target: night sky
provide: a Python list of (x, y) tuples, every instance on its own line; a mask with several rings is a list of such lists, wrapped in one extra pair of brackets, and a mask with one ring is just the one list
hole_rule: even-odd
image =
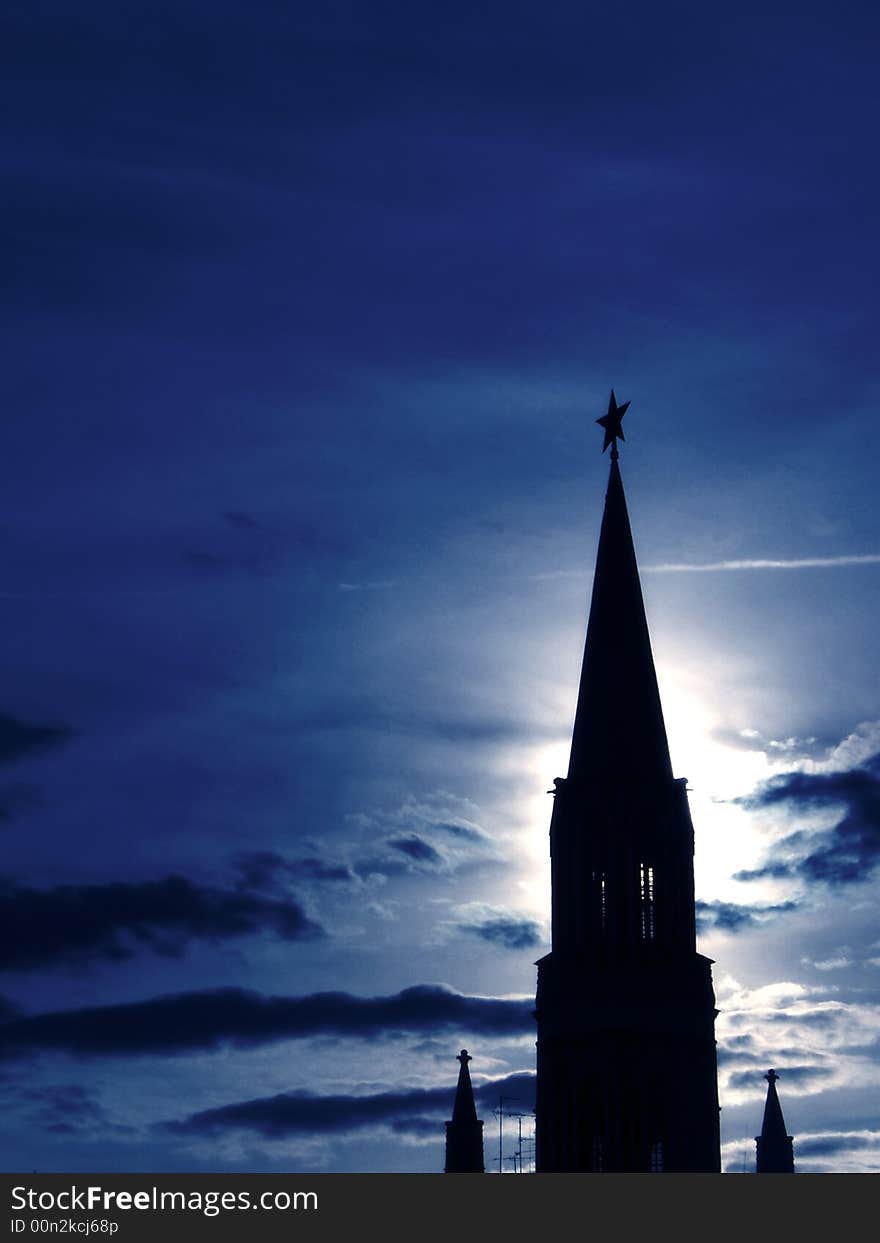
[(0, 1068), (7, 1099), (0, 1167), (10, 1170), (440, 1171), (461, 1047), (467, 1046), (492, 1169), (499, 1094), (522, 1112), (533, 1108), (535, 960), (549, 949), (549, 788), (565, 772), (608, 461), (597, 425), (612, 387), (629, 408), (621, 458), (675, 772), (690, 779), (701, 950), (715, 960), (724, 1168), (751, 1171), (771, 1065), (800, 1170), (880, 1170), (880, 943), (874, 895), (880, 854), (878, 363), (880, 17), (875, 4), (563, 3), (45, 3), (8, 3), (0, 34), (4, 66), (3, 650), (1, 703)]

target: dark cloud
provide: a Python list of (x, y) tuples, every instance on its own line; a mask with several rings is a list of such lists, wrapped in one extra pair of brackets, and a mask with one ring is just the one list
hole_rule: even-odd
[(241, 887), (249, 890), (276, 891), (283, 890), (289, 881), (351, 881), (357, 879), (351, 869), (341, 863), (329, 862), (315, 856), (291, 859), (270, 851), (253, 851), (238, 854), (232, 859), (233, 865), (239, 874)]
[(14, 1101), (24, 1110), (28, 1123), (53, 1134), (69, 1134), (97, 1128), (104, 1132), (112, 1125), (101, 1104), (89, 1089), (79, 1084), (58, 1084), (32, 1087), (20, 1084), (13, 1092)]
[(835, 887), (862, 881), (870, 876), (880, 860), (880, 755), (874, 755), (859, 767), (840, 772), (824, 773), (793, 772), (777, 776), (764, 783), (752, 794), (738, 801), (749, 808), (764, 808), (781, 805), (805, 812), (840, 807), (843, 813), (837, 823), (827, 830), (792, 833), (774, 845), (774, 852), (778, 857), (759, 868), (738, 873), (736, 879), (749, 880), (765, 877), (795, 876), (810, 881), (821, 881)]
[(518, 950), (533, 948), (542, 943), (541, 927), (535, 920), (495, 917), (476, 923), (464, 923), (459, 926), (462, 931), (475, 935), (490, 943), (507, 949)]
[(311, 1135), (350, 1131), (380, 1125), (390, 1126), (397, 1131), (406, 1130), (412, 1124), (421, 1132), (424, 1112), (432, 1112), (437, 1118), (431, 1128), (439, 1135), (443, 1133), (440, 1116), (444, 1110), (451, 1111), (454, 1090), (444, 1087), (404, 1092), (391, 1092), (370, 1096), (318, 1096), (304, 1092), (280, 1094), (276, 1096), (245, 1101), (195, 1114), (182, 1121), (168, 1124), (168, 1130), (183, 1134), (213, 1134), (224, 1130), (247, 1129), (268, 1138), (277, 1138), (300, 1133)]
[(330, 863), (316, 857), (305, 857), (289, 861), (287, 867), (290, 876), (298, 880), (329, 881), (349, 881), (356, 879), (354, 873), (346, 865)]
[[(435, 820), (429, 815), (419, 819), (419, 831), (401, 832), (383, 839), (380, 844), (384, 852), (352, 860), (352, 869), (358, 877), (379, 876), (392, 877), (423, 870), (434, 872), (456, 872), (493, 866), (496, 861), (489, 837), (477, 827), (452, 821)], [(428, 838), (433, 834), (448, 839), (440, 850)]]
[[(797, 869), (792, 864), (776, 862), (753, 869), (742, 869), (733, 874), (733, 879), (743, 882), (761, 879), (782, 879), (789, 878), (796, 874)], [(788, 843), (792, 839), (785, 839)]]
[(390, 847), (401, 852), (410, 858), (420, 863), (426, 863), (434, 866), (443, 865), (444, 857), (429, 843), (417, 834), (412, 834), (406, 836), (389, 839), (387, 843)]
[(474, 826), (453, 822), (437, 822), (430, 825), (433, 831), (444, 833), (456, 838), (474, 842), (488, 842), (488, 837), (484, 832)]
[(707, 901), (698, 900), (695, 905), (698, 930), (703, 931), (713, 928), (730, 932), (737, 932), (764, 924), (768, 918), (796, 909), (799, 903), (792, 901), (771, 905), (744, 905), (719, 901)]
[[(197, 1113), (183, 1120), (165, 1124), (174, 1133), (201, 1135), (243, 1129), (274, 1139), (301, 1133), (312, 1135), (353, 1131), (378, 1126), (388, 1127), (398, 1133), (431, 1134), (442, 1137), (442, 1119), (450, 1116), (454, 1095), (453, 1084), (446, 1086), (360, 1096), (348, 1095), (320, 1096), (304, 1092), (288, 1093), (245, 1101)], [(516, 1097), (524, 1110), (532, 1108), (534, 1099), (534, 1075), (516, 1074), (478, 1086), (474, 1089), (478, 1107), (484, 1112), (497, 1103), (498, 1096)]]
[(829, 1133), (796, 1138), (796, 1157), (827, 1156), (868, 1149), (880, 1148), (880, 1132), (869, 1135), (843, 1132), (839, 1133)]
[(66, 742), (74, 736), (74, 730), (67, 725), (53, 724), (32, 725), (5, 714), (0, 713), (0, 764), (12, 763), (25, 755)]
[(744, 1045), (738, 1045), (736, 1037), (718, 1042), (717, 1049), (717, 1061), (719, 1066), (726, 1066), (743, 1064), (747, 1061), (750, 1066), (754, 1058), (753, 1042), (750, 1036), (746, 1036)]
[[(789, 1083), (809, 1086), (818, 1081), (830, 1077), (834, 1072), (830, 1069), (822, 1066), (808, 1065), (794, 1065), (785, 1067), (781, 1075), (784, 1080)], [(746, 1088), (759, 1086), (767, 1072), (767, 1066), (754, 1067), (731, 1073), (728, 1080), (729, 1086), (733, 1088)]]
[(181, 876), (171, 875), (158, 881), (60, 886), (46, 891), (23, 887), (9, 881), (0, 882), (0, 969), (32, 969), (93, 959), (118, 960), (130, 958), (139, 946), (163, 954), (180, 955), (191, 940), (219, 941), (268, 930), (286, 941), (308, 940), (323, 935), (323, 930), (306, 916), (300, 904), (290, 899), (276, 900), (249, 893), (200, 886)]
[(470, 1033), (500, 1037), (524, 1035), (533, 1031), (532, 1002), (469, 996), (438, 985), (421, 985), (387, 996), (361, 998), (337, 991), (298, 997), (265, 996), (241, 989), (203, 991), (155, 998), (141, 1002), (15, 1017), (0, 1027), (0, 1055), (18, 1057), (52, 1050), (81, 1056), (157, 1054), (171, 1055), (195, 1051), (213, 1051), (229, 1045), (254, 1046), (292, 1038), (319, 1036), (367, 1038), (422, 1033)]
[(773, 1023), (796, 1024), (800, 1026), (809, 1026), (823, 1028), (835, 1026), (840, 1020), (840, 1012), (835, 1010), (820, 1010), (797, 1012), (793, 1012), (785, 1010), (765, 1011), (761, 1017), (761, 1024)]
[[(777, 1046), (763, 1046), (750, 1036), (728, 1038), (718, 1042), (718, 1062), (728, 1068), (740, 1067), (747, 1076), (766, 1075), (767, 1068), (780, 1066), (787, 1067), (782, 1074), (785, 1079), (793, 1078), (797, 1082), (798, 1074), (798, 1060), (805, 1056), (804, 1048)], [(809, 1056), (815, 1059), (813, 1064), (816, 1069), (829, 1060), (826, 1056), (811, 1050)], [(760, 1073), (757, 1068), (759, 1064), (764, 1066)]]

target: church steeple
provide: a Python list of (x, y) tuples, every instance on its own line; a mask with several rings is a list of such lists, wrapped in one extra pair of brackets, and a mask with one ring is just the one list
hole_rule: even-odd
[(590, 611), (574, 727), (568, 776), (581, 781), (596, 780), (612, 783), (625, 780), (669, 781), (673, 775), (627, 507), (617, 457), (612, 458), (594, 577)]
[(786, 1127), (776, 1088), (776, 1082), (779, 1077), (774, 1069), (770, 1069), (765, 1077), (769, 1083), (765, 1105), (761, 1135), (756, 1137), (757, 1152), (756, 1165), (756, 1173), (794, 1173), (793, 1137), (786, 1134)]
[(552, 904), (552, 951), (538, 963), (537, 1024), (536, 1165), (538, 1172), (719, 1172), (720, 1153), (711, 961), (696, 953), (693, 858), (694, 839), (684, 779), (673, 776), (630, 525), (618, 462), (617, 441), (623, 439), (621, 421), (629, 403), (618, 407), (613, 389), (607, 415), (599, 420), (612, 451), (567, 778), (556, 778), (550, 833)]
[(468, 1067), (468, 1063), (472, 1060), (464, 1048), (456, 1059), (461, 1063), (451, 1121), (446, 1122), (446, 1150), (445, 1173), (484, 1173), (483, 1137), (483, 1122), (478, 1119)]

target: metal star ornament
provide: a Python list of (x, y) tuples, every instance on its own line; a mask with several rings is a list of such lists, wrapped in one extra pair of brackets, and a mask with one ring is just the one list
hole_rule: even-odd
[(604, 429), (603, 453), (612, 444), (612, 455), (617, 456), (616, 439), (626, 440), (622, 429), (622, 419), (630, 404), (629, 400), (618, 407), (614, 391), (612, 388), (607, 414), (595, 421)]

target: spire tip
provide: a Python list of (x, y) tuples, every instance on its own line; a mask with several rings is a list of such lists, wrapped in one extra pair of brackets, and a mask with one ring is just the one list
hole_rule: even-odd
[(603, 454), (610, 444), (612, 448), (611, 459), (617, 461), (618, 455), (616, 440), (626, 440), (622, 428), (622, 419), (631, 403), (628, 401), (618, 406), (615, 394), (612, 387), (607, 414), (595, 421), (604, 428), (604, 439), (602, 449)]

